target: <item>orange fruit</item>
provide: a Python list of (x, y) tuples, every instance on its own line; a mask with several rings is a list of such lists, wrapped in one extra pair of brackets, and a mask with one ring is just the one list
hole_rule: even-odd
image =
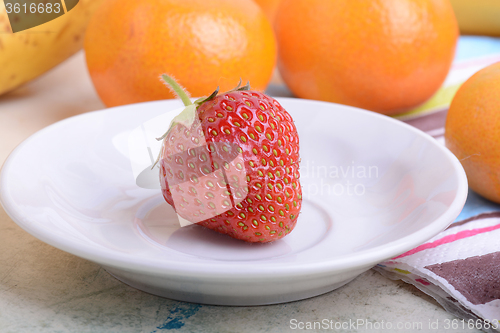
[(445, 127), (445, 144), (456, 156), (461, 162), (467, 175), (470, 188), (486, 198), (500, 204), (500, 76), (500, 62), (482, 69), (467, 80), (459, 89), (453, 99), (448, 112)]
[(281, 0), (254, 0), (262, 9), (269, 20), (271, 22), (273, 22), (275, 16), (278, 9), (278, 6)]
[(222, 91), (229, 90), (238, 84), (240, 77), (245, 84), (249, 80), (253, 90), (264, 90), (270, 80), (276, 60), (276, 45), (271, 25), (258, 5), (249, 0), (107, 0), (95, 13), (87, 29), (84, 46), (88, 69), (94, 85), (102, 101), (108, 106), (113, 106), (176, 97), (160, 82), (160, 75), (164, 73), (172, 75), (194, 96), (206, 96), (213, 92), (218, 85)]
[(293, 93), (298, 97), (322, 100), (355, 106), (386, 114), (396, 114), (421, 104), (434, 94), (446, 78), (454, 56), (458, 35), (458, 26), (449, 0), (288, 0), (281, 3), (274, 22), (279, 51), (278, 67), (284, 80)]

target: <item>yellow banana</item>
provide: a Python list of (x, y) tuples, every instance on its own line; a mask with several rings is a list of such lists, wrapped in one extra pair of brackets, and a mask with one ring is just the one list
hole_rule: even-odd
[(53, 20), (38, 26), (16, 33), (12, 32), (4, 2), (0, 0), (0, 95), (12, 90), (25, 83), (39, 76), (54, 67), (82, 48), (85, 29), (92, 14), (103, 0), (80, 0), (76, 6), (65, 14)]
[(461, 33), (466, 34), (474, 34), (483, 35), (500, 36), (500, 0), (451, 0), (459, 25)]

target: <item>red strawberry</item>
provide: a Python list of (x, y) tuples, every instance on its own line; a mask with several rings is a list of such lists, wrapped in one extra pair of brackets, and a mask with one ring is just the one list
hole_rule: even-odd
[(169, 130), (164, 136), (163, 146), (160, 155), (160, 179), (163, 195), (167, 202), (172, 205), (181, 218), (235, 238), (250, 242), (269, 242), (283, 237), (293, 230), (296, 224), (302, 200), (299, 178), (299, 141), (296, 129), (291, 117), (276, 100), (260, 92), (248, 90), (248, 86), (217, 95), (217, 91), (207, 98), (200, 99), (192, 105), (186, 92), (165, 74), (164, 79), (182, 99), (187, 108), (173, 121)]

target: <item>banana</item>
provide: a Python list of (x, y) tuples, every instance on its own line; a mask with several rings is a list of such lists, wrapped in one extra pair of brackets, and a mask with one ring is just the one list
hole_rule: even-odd
[(454, 9), (458, 22), (461, 34), (470, 34), (483, 35), (500, 36), (500, 0), (451, 0), (451, 3)]
[(12, 32), (4, 2), (0, 0), (0, 95), (10, 91), (39, 76), (62, 62), (82, 48), (83, 44), (84, 34), (88, 21), (95, 10), (103, 0), (80, 0), (76, 6), (65, 14), (53, 20), (38, 26), (16, 33)]

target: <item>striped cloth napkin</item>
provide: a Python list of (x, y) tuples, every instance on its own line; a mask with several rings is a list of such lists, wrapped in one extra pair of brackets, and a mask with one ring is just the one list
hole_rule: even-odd
[(466, 327), (477, 328), (489, 332), (500, 331), (500, 212), (493, 212), (480, 214), (465, 220), (453, 223), (449, 228), (427, 242), (399, 256), (378, 265), (374, 268), (383, 275), (392, 279), (400, 279), (415, 286), (438, 301), (447, 311), (465, 320), (457, 324)]
[[(392, 279), (399, 279), (412, 284), (435, 299), (448, 311), (461, 319), (456, 325), (456, 329), (476, 328), (488, 332), (500, 332), (500, 205), (490, 202), (469, 190), (469, 196), (463, 210), (455, 222), (447, 229), (425, 243), (401, 255), (379, 264), (373, 269)], [(480, 69), (500, 60), (500, 38), (468, 36), (462, 36), (459, 42), (456, 58), (446, 81), (436, 95), (424, 105), (397, 118), (410, 124), (426, 132), (444, 144), (444, 127), (447, 109), (456, 90), (465, 80)]]

